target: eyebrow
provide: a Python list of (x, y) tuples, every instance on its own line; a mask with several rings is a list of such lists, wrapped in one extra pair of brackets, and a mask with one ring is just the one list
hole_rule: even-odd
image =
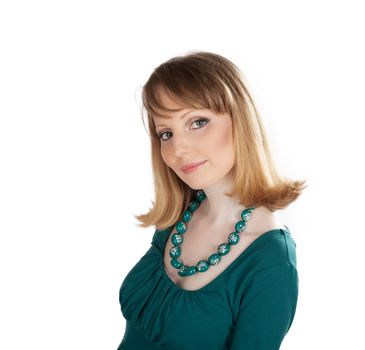
[[(163, 115), (157, 115), (156, 114), (155, 119), (161, 119), (159, 118), (167, 119), (171, 117), (164, 115)], [(193, 110), (189, 110), (189, 111), (180, 116), (180, 119), (182, 119), (192, 112), (196, 110), (194, 108)], [(158, 127), (161, 126), (168, 126), (164, 124), (159, 124)], [(157, 125), (156, 126), (157, 128)]]

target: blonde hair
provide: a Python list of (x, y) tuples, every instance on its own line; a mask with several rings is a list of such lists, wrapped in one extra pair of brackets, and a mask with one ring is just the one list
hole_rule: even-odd
[(141, 223), (137, 226), (144, 227), (155, 225), (157, 230), (163, 230), (175, 224), (179, 220), (193, 198), (196, 192), (180, 179), (171, 168), (166, 165), (162, 158), (160, 148), (160, 139), (156, 132), (153, 117), (160, 111), (171, 111), (160, 104), (156, 93), (159, 87), (166, 91), (184, 106), (199, 109), (209, 109), (219, 113), (228, 112), (232, 118), (233, 136), (235, 152), (235, 161), (230, 173), (233, 179), (233, 190), (225, 195), (238, 198), (240, 203), (247, 207), (265, 206), (272, 211), (285, 208), (299, 196), (306, 186), (304, 181), (294, 181), (279, 175), (272, 159), (267, 138), (262, 121), (252, 98), (243, 82), (242, 74), (238, 67), (226, 58), (210, 52), (191, 52), (181, 56), (173, 57), (160, 65), (155, 69), (142, 89), (142, 120), (144, 108), (147, 112), (151, 149), (155, 196), (152, 207), (146, 214), (134, 215)]

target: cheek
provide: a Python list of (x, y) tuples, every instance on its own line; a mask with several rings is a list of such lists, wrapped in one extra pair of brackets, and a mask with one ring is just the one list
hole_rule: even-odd
[(211, 153), (221, 154), (223, 153), (225, 154), (232, 151), (233, 147), (232, 131), (230, 127), (226, 126), (227, 127), (223, 127), (215, 133), (211, 137), (212, 142), (210, 142), (211, 146)]
[(161, 149), (160, 153), (161, 151), (161, 156), (165, 163), (166, 163), (167, 160), (166, 153), (162, 147)]
[(172, 164), (172, 158), (167, 149), (163, 147), (161, 147), (161, 156), (164, 162), (169, 166), (173, 165)]

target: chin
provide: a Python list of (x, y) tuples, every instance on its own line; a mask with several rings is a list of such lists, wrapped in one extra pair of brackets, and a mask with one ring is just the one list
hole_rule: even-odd
[(206, 186), (206, 181), (186, 181), (186, 178), (184, 177), (182, 177), (177, 174), (181, 181), (194, 190), (198, 190), (202, 189), (202, 186)]
[(207, 179), (201, 179), (197, 181), (184, 181), (182, 178), (182, 181), (188, 185), (191, 189), (196, 190), (201, 190), (210, 186), (212, 184), (208, 183)]
[(203, 187), (199, 186), (194, 186), (187, 184), (191, 189), (195, 190), (199, 190)]

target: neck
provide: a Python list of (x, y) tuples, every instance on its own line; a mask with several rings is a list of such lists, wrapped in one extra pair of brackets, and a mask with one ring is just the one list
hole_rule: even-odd
[(227, 223), (225, 222), (229, 221), (239, 221), (241, 212), (247, 208), (242, 204), (240, 204), (238, 199), (230, 197), (225, 194), (231, 191), (233, 187), (232, 181), (225, 180), (214, 184), (210, 186), (202, 189), (206, 195), (206, 198), (201, 204), (198, 210), (203, 218), (216, 225)]

